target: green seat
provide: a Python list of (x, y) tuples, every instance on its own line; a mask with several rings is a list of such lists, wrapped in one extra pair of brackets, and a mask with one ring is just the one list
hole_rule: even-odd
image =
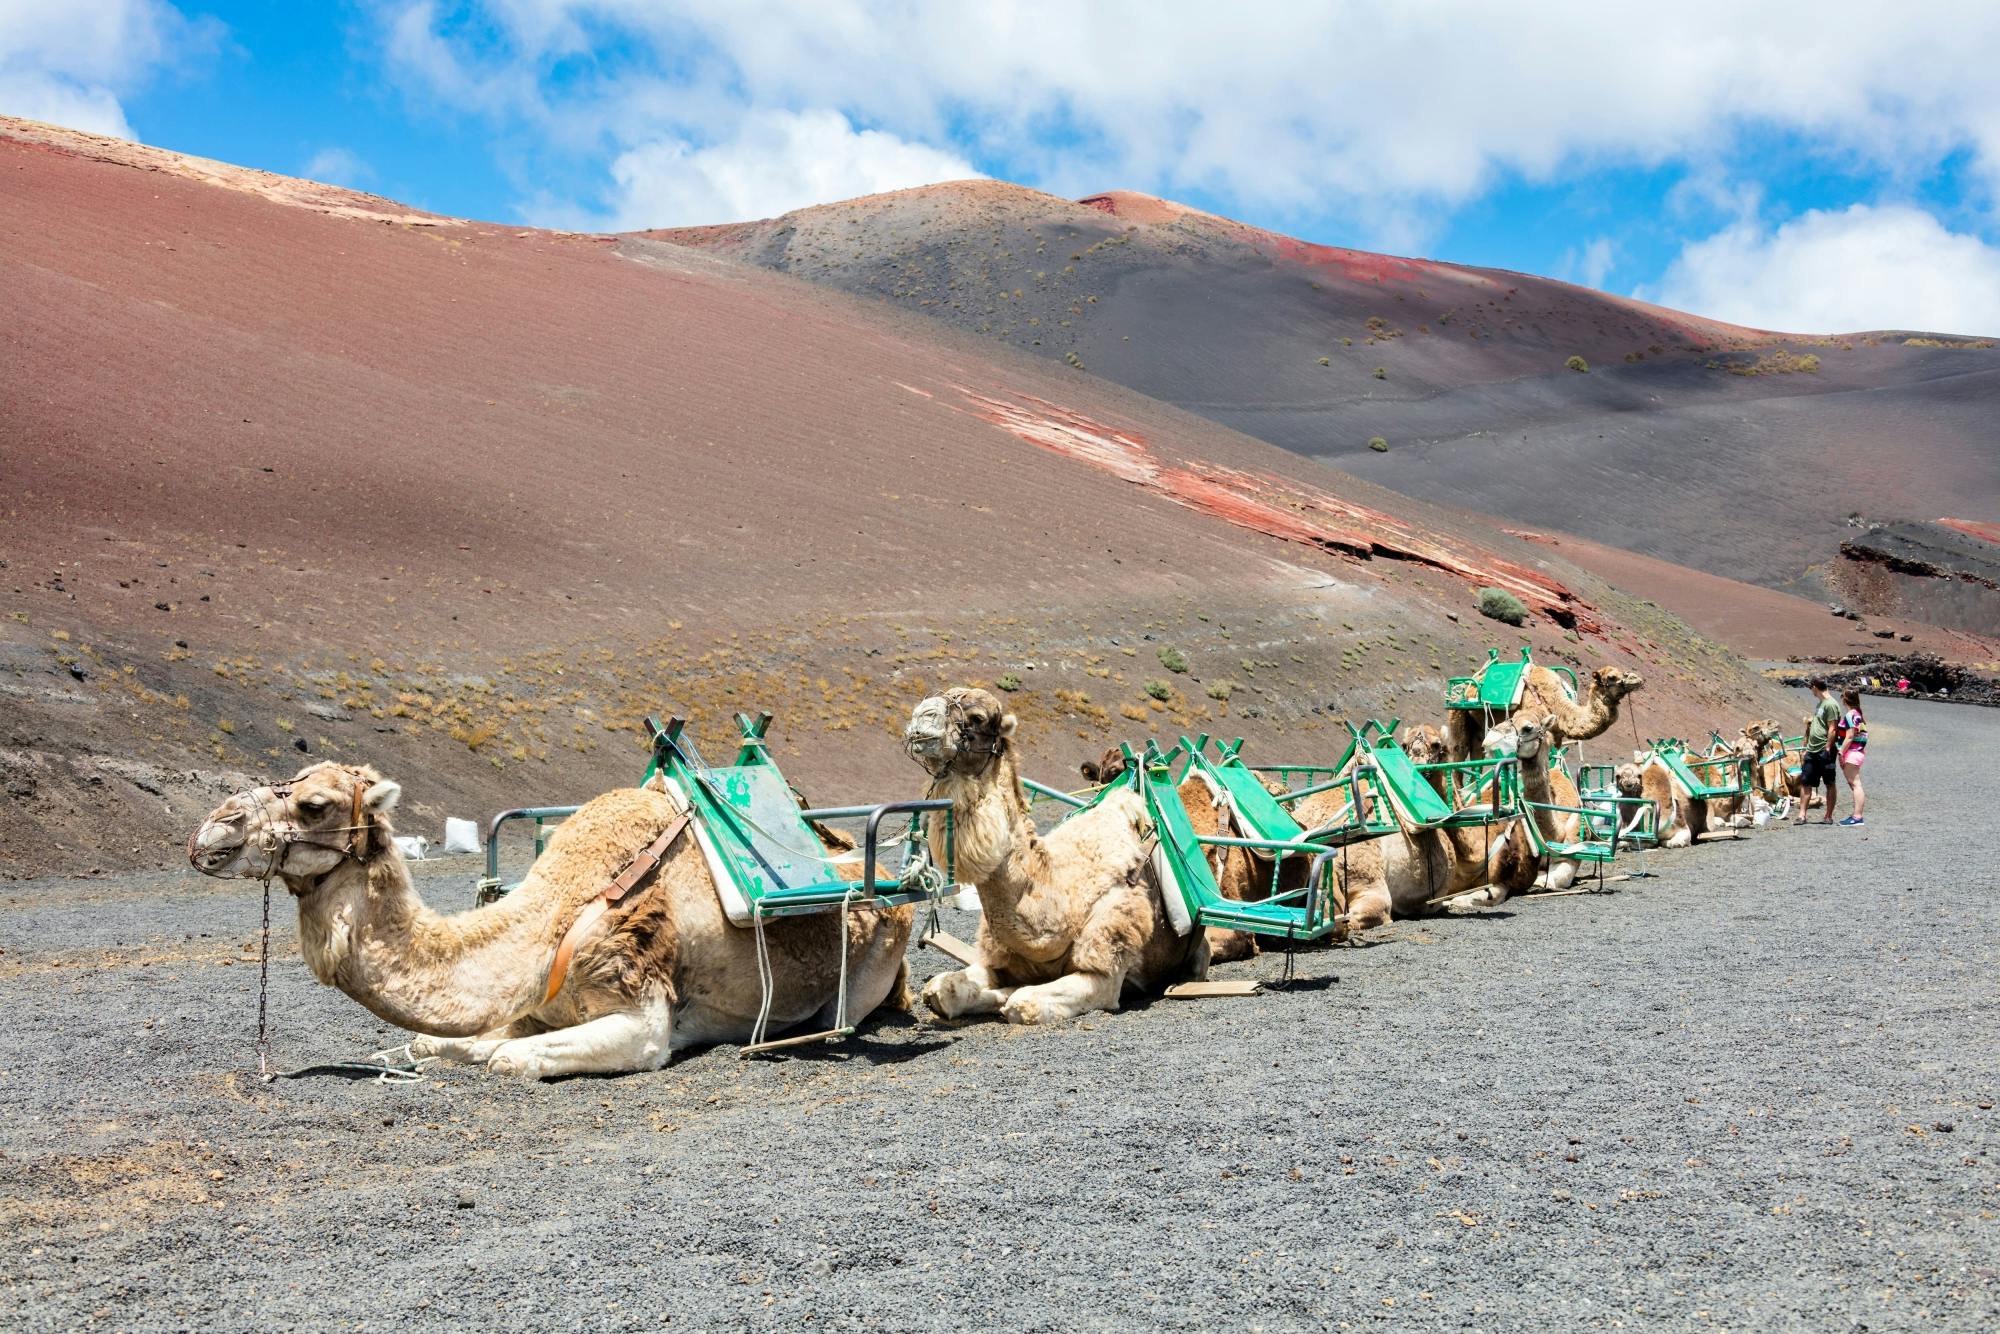
[(1253, 837), (1278, 842), (1296, 842), (1306, 833), (1289, 810), (1265, 787), (1256, 774), (1245, 766), (1232, 749), (1225, 750), (1221, 761), (1211, 761), (1203, 749), (1193, 749), (1193, 762), (1200, 772), (1225, 794), (1237, 818)]
[(926, 897), (927, 889), (903, 884), (900, 867), (879, 867), (873, 884), (866, 884), (858, 873), (861, 851), (835, 852), (824, 845), (761, 739), (769, 718), (743, 718), (744, 739), (734, 765), (713, 768), (702, 761), (678, 718), (655, 731), (655, 758), (645, 778), (659, 774), (679, 800), (694, 810), (693, 830), (708, 862), (726, 917), (739, 927), (775, 917), (823, 911), (859, 897), (902, 904)]
[[(1692, 799), (1712, 799), (1746, 795), (1748, 788), (1745, 778), (1746, 762), (1735, 756), (1688, 760), (1684, 743), (1674, 741), (1654, 742), (1650, 757), (1658, 759), (1668, 770), (1675, 782), (1684, 788)], [(1719, 768), (1731, 772), (1728, 782), (1713, 782), (1713, 776)], [(1711, 776), (1705, 779), (1697, 770)]]
[[(1262, 901), (1246, 902), (1224, 898), (1202, 849), (1204, 845), (1246, 846), (1262, 843), (1271, 851), (1287, 851), (1284, 840), (1205, 839), (1195, 834), (1168, 765), (1155, 753), (1140, 764), (1127, 747), (1127, 773), (1119, 782), (1136, 781), (1157, 835), (1156, 868), (1160, 871), (1169, 914), (1181, 932), (1211, 926), (1238, 929), (1295, 940), (1319, 939), (1333, 932), (1338, 924), (1331, 897), (1314, 886)], [(1290, 851), (1322, 851), (1317, 845), (1292, 845)]]
[[(1498, 648), (1489, 650), (1489, 659), (1474, 676), (1454, 678), (1447, 680), (1445, 704), (1449, 709), (1480, 710), (1498, 714), (1508, 714), (1519, 702), (1528, 673), (1534, 665), (1530, 646), (1523, 644), (1518, 660), (1502, 662)], [(1564, 689), (1573, 703), (1578, 697), (1579, 686), (1574, 671), (1558, 664), (1553, 670), (1564, 680)]]

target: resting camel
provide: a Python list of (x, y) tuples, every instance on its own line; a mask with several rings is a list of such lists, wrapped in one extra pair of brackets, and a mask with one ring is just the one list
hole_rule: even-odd
[[(1449, 828), (1438, 831), (1449, 853), (1451, 866), (1443, 892), (1453, 895), (1446, 907), (1491, 907), (1534, 886), (1541, 861), (1517, 813), (1507, 813), (1487, 824)], [(1428, 724), (1412, 724), (1403, 729), (1398, 742), (1416, 765), (1445, 763), (1446, 741), (1438, 729)], [(1511, 723), (1496, 726), (1487, 736), (1503, 732), (1509, 752), (1488, 746), (1488, 756), (1518, 751), (1518, 728)], [(1450, 801), (1453, 796), (1441, 773), (1426, 776), (1438, 795)], [(1461, 809), (1487, 804), (1469, 795), (1459, 803)], [(1530, 746), (1543, 746), (1544, 731), (1538, 730), (1530, 737)]]
[[(922, 991), (925, 1004), (943, 1019), (998, 1012), (1010, 1023), (1057, 1023), (1094, 1010), (1117, 1010), (1124, 990), (1155, 991), (1182, 979), (1206, 977), (1210, 953), (1204, 933), (1177, 934), (1162, 899), (1162, 886), (1152, 864), (1149, 820), (1139, 793), (1121, 790), (1058, 824), (1045, 838), (1035, 830), (1020, 779), (1013, 738), (1017, 722), (988, 691), (958, 687), (919, 702), (905, 730), (905, 751), (934, 778), (929, 795), (951, 800), (954, 855), (959, 878), (974, 885), (983, 906), (976, 964), (932, 978)], [(932, 846), (943, 846), (943, 812), (927, 817)]]
[[(1621, 700), (1644, 686), (1640, 674), (1609, 664), (1598, 667), (1590, 677), (1579, 700), (1571, 701), (1565, 681), (1553, 669), (1537, 664), (1528, 670), (1520, 702), (1511, 710), (1509, 716), (1531, 711), (1547, 715), (1549, 724), (1548, 744), (1552, 747), (1573, 741), (1590, 739), (1605, 733), (1617, 719)], [(1483, 754), (1483, 735), (1487, 725), (1484, 712), (1476, 709), (1449, 709), (1446, 721), (1446, 741), (1450, 759), (1461, 761)]]
[[(1350, 934), (1394, 921), (1436, 915), (1455, 907), (1493, 906), (1532, 884), (1539, 862), (1527, 839), (1519, 833), (1515, 817), (1489, 825), (1442, 829), (1410, 830), (1353, 843), (1335, 861)], [(1300, 799), (1292, 808), (1297, 823), (1309, 829), (1348, 821), (1347, 789), (1332, 788)], [(1432, 763), (1441, 743), (1434, 728), (1406, 728), (1401, 744), (1417, 746), (1410, 758), (1419, 763)]]
[[(1550, 721), (1547, 714), (1518, 712), (1510, 723), (1492, 728), (1496, 753), (1512, 753), (1518, 762), (1522, 795), (1527, 802), (1575, 808), (1581, 805), (1579, 790), (1567, 773), (1548, 764), (1550, 749), (1545, 740)], [(1531, 812), (1544, 844), (1569, 843), (1579, 840), (1582, 817), (1570, 811), (1535, 809)], [(1561, 891), (1572, 886), (1581, 867), (1578, 860), (1551, 856), (1533, 886)]]
[[(761, 999), (753, 931), (729, 924), (695, 837), (678, 829), (680, 811), (664, 790), (624, 789), (594, 798), (560, 825), (520, 886), (496, 904), (445, 917), (416, 895), (389, 822), (401, 788), (369, 767), (327, 763), (310, 766), (291, 780), (232, 795), (201, 824), (187, 845), (192, 866), (211, 877), (279, 878), (298, 902), (301, 954), (317, 980), (338, 988), (386, 1021), (422, 1034), (410, 1044), (413, 1055), (482, 1063), (497, 1073), (536, 1077), (659, 1069), (677, 1048), (748, 1040)], [(844, 942), (837, 913), (781, 918), (764, 928), (773, 966), (772, 1029), (806, 1022), (832, 1027), (844, 945), (849, 966), (849, 1017), (864, 1017), (885, 1003), (908, 1009), (906, 946), (915, 909), (855, 905)], [(604, 892), (627, 866), (670, 830), (675, 834), (650, 879), (608, 908)]]
[[(1739, 796), (1708, 799), (1710, 827), (1725, 825), (1737, 828), (1753, 825), (1756, 793), (1761, 781), (1758, 771), (1753, 763), (1751, 791)], [(1745, 724), (1731, 744), (1731, 752), (1738, 757), (1755, 761), (1761, 756), (1766, 745), (1781, 733), (1782, 727), (1775, 720), (1752, 720)]]

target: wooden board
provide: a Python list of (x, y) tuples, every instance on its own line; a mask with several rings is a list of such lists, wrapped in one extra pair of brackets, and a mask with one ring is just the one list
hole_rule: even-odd
[(1254, 980), (1208, 980), (1184, 982), (1168, 987), (1163, 994), (1168, 998), (1189, 999), (1250, 996), (1261, 992), (1261, 984)]
[(979, 961), (979, 956), (975, 947), (948, 933), (939, 932), (924, 937), (920, 943), (925, 946), (936, 949), (964, 965), (971, 966)]

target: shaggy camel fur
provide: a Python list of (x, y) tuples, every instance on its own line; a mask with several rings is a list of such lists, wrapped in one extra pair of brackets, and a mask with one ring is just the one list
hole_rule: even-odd
[[(1535, 664), (1528, 671), (1520, 700), (1508, 716), (1531, 712), (1549, 716), (1549, 746), (1593, 738), (1607, 731), (1619, 717), (1620, 701), (1644, 686), (1640, 674), (1609, 664), (1596, 668), (1577, 701), (1571, 702), (1565, 681), (1551, 668)], [(1449, 758), (1459, 762), (1482, 754), (1486, 720), (1482, 711), (1474, 709), (1447, 710), (1446, 735)]]
[[(1260, 868), (1249, 850), (1235, 847), (1210, 847), (1205, 852), (1220, 893), (1226, 898), (1241, 901), (1266, 898), (1271, 881), (1267, 863)], [(1176, 789), (1197, 837), (1243, 836), (1207, 784), (1192, 770)], [(1254, 933), (1218, 927), (1205, 928), (1211, 965), (1254, 958), (1260, 951)], [(1121, 748), (1111, 747), (1097, 762), (1085, 761), (1080, 766), (1081, 775), (1091, 784), (1108, 784), (1123, 776), (1126, 762)]]
[[(943, 1019), (997, 1012), (1012, 1023), (1056, 1023), (1095, 1010), (1116, 1010), (1126, 987), (1153, 992), (1182, 979), (1206, 977), (1209, 945), (1199, 930), (1179, 936), (1167, 912), (1151, 857), (1150, 826), (1141, 797), (1130, 789), (1117, 792), (1057, 825), (1045, 838), (1036, 832), (1019, 778), (1013, 735), (1017, 722), (991, 693), (975, 688), (956, 688), (918, 703), (905, 730), (905, 751), (934, 777), (929, 795), (951, 800), (953, 844), (959, 877), (975, 886), (982, 905), (977, 964), (933, 978), (922, 991), (926, 1005)], [(932, 846), (943, 847), (944, 821), (942, 812), (927, 817)]]
[[(318, 981), (338, 988), (388, 1022), (424, 1034), (411, 1043), (412, 1054), (481, 1063), (497, 1073), (536, 1077), (658, 1069), (685, 1046), (747, 1040), (761, 1003), (753, 931), (728, 923), (695, 838), (685, 834), (668, 850), (654, 877), (583, 930), (559, 990), (547, 995), (559, 942), (620, 871), (678, 817), (675, 801), (662, 791), (623, 789), (593, 799), (560, 825), (520, 887), (494, 905), (446, 917), (431, 909), (416, 895), (388, 821), (401, 789), (368, 767), (321, 763), (285, 783), (242, 792), (217, 807), (189, 841), (190, 862), (207, 876), (280, 879), (298, 902), (301, 954)], [(773, 1029), (805, 1022), (831, 1027), (844, 944), (849, 964), (849, 1016), (865, 1016), (885, 1002), (908, 1009), (906, 947), (915, 909), (858, 905), (843, 942), (837, 912), (781, 919), (765, 927), (774, 974)]]

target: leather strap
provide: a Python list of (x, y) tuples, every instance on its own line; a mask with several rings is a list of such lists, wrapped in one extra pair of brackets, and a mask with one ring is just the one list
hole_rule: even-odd
[(692, 813), (685, 811), (675, 817), (657, 838), (634, 856), (599, 895), (587, 904), (561, 940), (549, 973), (543, 1004), (553, 1001), (563, 985), (574, 953), (588, 927), (631, 894), (652, 876), (691, 821)]

